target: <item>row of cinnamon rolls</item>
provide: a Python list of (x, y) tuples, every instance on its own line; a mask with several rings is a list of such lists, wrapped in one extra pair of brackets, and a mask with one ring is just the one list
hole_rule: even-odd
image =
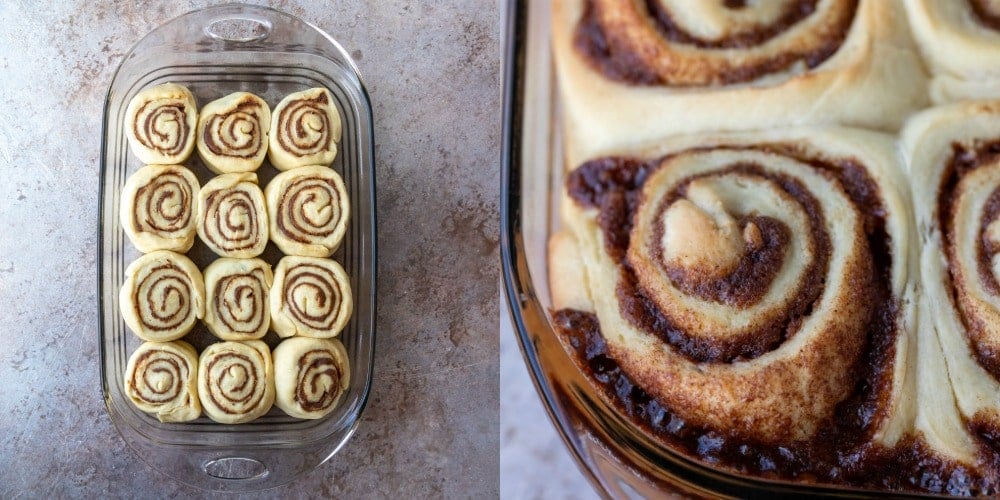
[(126, 135), (133, 153), (145, 164), (183, 164), (195, 148), (206, 165), (215, 173), (253, 172), (259, 168), (266, 155), (274, 167), (282, 171), (308, 165), (329, 165), (335, 159), (341, 134), (341, 121), (332, 94), (326, 88), (314, 88), (290, 94), (278, 104), (273, 113), (262, 98), (247, 92), (236, 92), (206, 104), (199, 113), (195, 98), (189, 89), (179, 84), (167, 83), (145, 89), (132, 98), (126, 112)]
[(181, 340), (166, 342), (148, 342), (141, 344), (131, 357), (127, 366), (125, 392), (140, 410), (153, 414), (164, 422), (184, 422), (196, 419), (203, 413), (219, 423), (236, 424), (249, 422), (265, 414), (275, 405), (289, 416), (306, 419), (318, 419), (330, 413), (349, 385), (348, 354), (339, 340), (296, 337), (281, 342), (272, 352), (266, 343), (257, 340), (242, 342), (230, 341), (212, 344), (199, 355), (191, 345)]
[(218, 175), (201, 187), (194, 173), (182, 165), (147, 165), (137, 171), (127, 180), (122, 194), (120, 218), (126, 234), (141, 252), (164, 250), (187, 252), (193, 246), (195, 234), (216, 254), (223, 257), (252, 258), (262, 254), (270, 238), (285, 255), (328, 257), (336, 251), (344, 237), (350, 216), (350, 203), (344, 182), (336, 170), (323, 166), (306, 166), (278, 174), (261, 190), (255, 173), (234, 173)]

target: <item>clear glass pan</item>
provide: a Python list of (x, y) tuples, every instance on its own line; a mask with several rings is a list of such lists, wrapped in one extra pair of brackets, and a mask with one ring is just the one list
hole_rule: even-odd
[(505, 292), (524, 359), (550, 417), (583, 472), (602, 496), (617, 498), (658, 498), (671, 495), (712, 498), (773, 498), (819, 496), (843, 498), (908, 497), (904, 494), (766, 480), (732, 474), (686, 457), (658, 442), (621, 414), (598, 393), (567, 354), (556, 335), (551, 318), (546, 251), (549, 237), (559, 226), (556, 195), (562, 182), (561, 134), (558, 121), (558, 103), (550, 44), (550, 2), (511, 2), (508, 11), (501, 217), (501, 255)]
[[(357, 427), (370, 390), (374, 341), (376, 257), (376, 228), (371, 104), (354, 62), (335, 40), (315, 27), (293, 16), (268, 8), (234, 4), (193, 11), (164, 24), (139, 41), (124, 58), (111, 83), (105, 102), (101, 160), (98, 270), (99, 332), (103, 394), (109, 415), (126, 442), (150, 467), (201, 489), (239, 491), (264, 489), (283, 484), (325, 462), (341, 448)], [(118, 296), (126, 266), (140, 254), (124, 235), (119, 219), (120, 194), (126, 178), (143, 165), (128, 149), (122, 124), (128, 102), (141, 89), (169, 81), (189, 86), (201, 105), (235, 91), (250, 91), (264, 98), (272, 108), (288, 93), (319, 86), (330, 89), (340, 110), (344, 132), (333, 167), (343, 176), (351, 202), (351, 219), (344, 242), (333, 258), (343, 264), (351, 279), (354, 302), (353, 318), (340, 336), (350, 356), (351, 385), (332, 414), (320, 420), (299, 420), (287, 416), (275, 407), (268, 414), (246, 425), (221, 425), (203, 417), (190, 423), (163, 423), (133, 407), (122, 390), (127, 359), (141, 341), (127, 329), (119, 313)], [(201, 323), (184, 338), (200, 350), (215, 339)], [(215, 257), (199, 240), (187, 255), (203, 270)], [(213, 175), (194, 153), (186, 163), (204, 185)], [(262, 187), (278, 172), (266, 162), (257, 173)], [(261, 257), (275, 266), (282, 255), (272, 243)], [(273, 348), (279, 340), (272, 331), (264, 339)]]

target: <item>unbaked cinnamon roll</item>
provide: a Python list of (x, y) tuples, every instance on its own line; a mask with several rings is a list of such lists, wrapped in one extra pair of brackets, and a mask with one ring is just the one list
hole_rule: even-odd
[(338, 110), (331, 93), (327, 89), (318, 87), (290, 94), (283, 99), (273, 111), (270, 130), (268, 156), (273, 166), (281, 171), (309, 165), (331, 165), (337, 153), (337, 144), (341, 136), (341, 122)]
[(1000, 18), (1000, 3), (989, 0), (912, 0), (904, 3), (919, 48), (933, 75), (930, 87), (930, 97), (936, 104), (967, 99), (1000, 97)]
[(344, 183), (340, 175), (330, 168), (321, 166), (308, 166), (280, 173), (264, 189), (269, 212), (271, 239), (285, 254), (318, 257), (328, 257), (335, 252), (344, 236), (350, 216), (350, 203)]
[(260, 339), (266, 334), (270, 324), (270, 311), (268, 305), (269, 290), (273, 282), (273, 275), (269, 264), (259, 259), (244, 259), (220, 258), (211, 263), (204, 271), (206, 294), (206, 307), (204, 321), (213, 334), (224, 340), (247, 340)]
[(167, 83), (143, 90), (133, 97), (126, 110), (125, 125), (126, 136), (133, 152), (141, 162), (148, 164), (181, 164), (189, 157), (195, 146), (195, 130), (198, 118), (197, 106), (193, 94), (185, 87), (177, 84)]
[(214, 252), (221, 257), (250, 258), (260, 255), (265, 249), (268, 239), (267, 211), (262, 191), (257, 184), (257, 176), (253, 173), (234, 173), (217, 176), (205, 184), (199, 192), (197, 231), (200, 239)]
[(265, 101), (256, 95), (246, 92), (237, 92), (206, 104), (202, 109), (199, 116), (197, 134), (197, 151), (207, 167), (216, 173), (251, 172), (257, 170), (265, 158), (268, 147), (268, 133), (271, 121), (270, 109)]
[(179, 339), (189, 332), (195, 324), (204, 314), (204, 287), (202, 274), (191, 260), (183, 255), (168, 251), (155, 251), (141, 256), (125, 269), (125, 279), (119, 296), (121, 312), (126, 324), (142, 340), (164, 342)]
[(915, 204), (922, 251), (922, 283), (920, 334), (920, 409), (924, 433), (937, 449), (964, 462), (997, 466), (987, 451), (1000, 449), (1000, 287), (1000, 154), (1000, 101), (979, 101), (933, 108), (914, 116), (903, 129), (903, 139), (914, 195), (923, 202)]
[(302, 337), (293, 337), (282, 341), (273, 351), (276, 393), (275, 404), (287, 414), (296, 418), (317, 419), (327, 415), (335, 408), (350, 384), (350, 372), (347, 351), (338, 339), (321, 339)]
[(275, 281), (270, 293), (272, 328), (280, 337), (302, 336), (318, 338), (336, 337), (346, 325), (351, 316), (353, 304), (349, 278), (341, 265), (335, 261), (329, 259), (293, 256), (286, 256), (280, 260), (275, 270)]
[[(789, 462), (787, 474), (809, 474), (829, 482), (831, 470), (843, 471), (840, 457), (890, 449), (909, 438), (915, 416), (913, 368), (914, 264), (909, 192), (890, 137), (870, 132), (833, 128), (675, 139), (654, 150), (591, 160), (575, 168), (566, 181), (563, 217), (568, 230), (551, 241), (550, 277), (556, 325), (570, 352), (595, 384), (626, 414), (643, 419), (652, 432), (710, 462), (773, 475), (777, 462)], [(747, 463), (734, 463), (728, 453), (745, 453)]]
[(706, 131), (763, 129), (800, 124), (839, 123), (888, 130), (897, 129), (906, 115), (925, 102), (924, 73), (897, 0), (791, 0), (764, 2), (696, 1), (559, 0), (553, 4), (553, 42), (568, 139), (568, 160), (574, 165), (596, 156), (609, 154), (617, 147), (638, 147), (674, 134)]
[(122, 194), (120, 218), (125, 232), (136, 248), (143, 252), (158, 250), (169, 250), (179, 252), (187, 252), (193, 244), (196, 232), (197, 194), (200, 188), (198, 180), (191, 171), (180, 165), (148, 165), (138, 170), (127, 179)]
[(214, 421), (229, 424), (236, 424), (249, 422), (267, 413), (274, 403), (274, 369), (269, 348), (264, 342), (256, 340), (242, 342), (227, 341), (209, 345), (201, 354), (199, 362), (198, 383), (198, 391), (205, 414)]
[(184, 422), (194, 420), (200, 416), (201, 410), (197, 387), (198, 354), (190, 344), (182, 341), (171, 342), (146, 342), (141, 344), (129, 358), (125, 378), (125, 391), (131, 401), (142, 411), (153, 414), (162, 422)]

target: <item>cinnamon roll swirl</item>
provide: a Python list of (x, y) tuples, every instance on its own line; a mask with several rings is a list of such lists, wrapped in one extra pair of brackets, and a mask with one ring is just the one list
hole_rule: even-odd
[(925, 102), (925, 76), (897, 0), (791, 0), (768, 2), (681, 1), (559, 0), (553, 4), (553, 43), (565, 125), (569, 133), (566, 152), (572, 166), (597, 156), (611, 154), (616, 147), (636, 148), (674, 134), (708, 131), (761, 129), (802, 124), (846, 124), (886, 130), (897, 129), (906, 115)]
[(303, 336), (317, 338), (328, 338), (337, 336), (346, 325), (351, 316), (353, 304), (349, 278), (340, 264), (333, 260), (309, 257), (287, 256), (280, 260), (275, 271), (275, 281), (270, 293), (272, 327), (280, 337)]
[(350, 204), (344, 183), (340, 175), (330, 168), (321, 166), (308, 166), (281, 173), (268, 183), (264, 190), (269, 212), (271, 239), (285, 254), (318, 257), (330, 257), (338, 247), (345, 234), (350, 214)]
[(903, 143), (915, 197), (927, 201), (915, 205), (922, 250), (921, 343), (920, 372), (923, 431), (935, 448), (967, 463), (977, 463), (990, 456), (983, 454), (982, 447), (1000, 451), (1000, 314), (1000, 258), (996, 255), (1000, 248), (1000, 133), (1000, 101), (981, 101), (949, 105), (921, 112), (909, 121), (903, 130)]
[(265, 101), (256, 95), (246, 92), (237, 92), (206, 104), (202, 109), (199, 116), (197, 132), (197, 150), (207, 167), (217, 174), (239, 172), (251, 172), (258, 169), (266, 156), (268, 145), (267, 139), (271, 121), (270, 109)]
[(191, 345), (183, 341), (151, 342), (142, 343), (131, 356), (128, 362), (125, 379), (125, 392), (133, 403), (142, 411), (153, 414), (162, 422), (184, 422), (194, 420), (200, 416), (201, 410), (197, 387), (198, 354)]
[(243, 342), (227, 341), (210, 345), (202, 352), (199, 360), (198, 383), (198, 392), (205, 414), (217, 423), (236, 424), (249, 422), (267, 413), (273, 405), (275, 393), (274, 378), (274, 369), (269, 348), (264, 342), (257, 340)]
[(334, 409), (349, 385), (350, 375), (347, 351), (338, 339), (320, 339), (301, 337), (293, 337), (283, 341), (273, 350), (273, 360), (275, 369), (276, 405), (287, 414), (296, 418), (317, 419), (327, 415)]
[[(551, 275), (553, 294), (557, 308), (573, 307), (592, 312), (608, 357), (630, 380), (689, 426), (770, 446), (807, 442), (829, 432), (843, 407), (868, 416), (861, 423), (847, 416), (854, 433), (891, 447), (913, 424), (910, 334), (913, 292), (907, 281), (913, 266), (908, 194), (891, 139), (880, 134), (842, 129), (814, 129), (801, 131), (684, 138), (638, 156), (615, 156), (588, 161), (574, 170), (567, 179), (564, 218), (570, 231), (552, 242), (553, 255), (582, 263), (582, 270)], [(579, 345), (587, 323), (565, 308), (556, 315), (568, 345)], [(859, 397), (856, 389), (863, 379), (873, 386), (871, 392)]]
[(183, 255), (168, 251), (155, 251), (141, 256), (127, 267), (125, 273), (126, 277), (119, 296), (121, 313), (126, 324), (142, 340), (163, 342), (179, 339), (189, 332), (195, 324), (204, 314), (204, 286), (202, 274), (191, 260)]
[(270, 324), (270, 312), (268, 304), (269, 291), (273, 281), (273, 275), (269, 264), (259, 259), (243, 259), (221, 258), (216, 260), (205, 269), (204, 276), (207, 298), (204, 322), (214, 335), (224, 340), (245, 340), (260, 339), (266, 334)]
[(262, 191), (257, 184), (257, 175), (252, 173), (234, 173), (217, 176), (205, 184), (199, 192), (197, 230), (199, 238), (214, 252), (221, 257), (250, 258), (260, 255), (265, 249), (268, 239), (267, 211)]
[(191, 171), (180, 165), (148, 165), (138, 170), (128, 178), (123, 189), (120, 216), (123, 229), (136, 248), (144, 253), (159, 250), (169, 250), (179, 252), (187, 252), (193, 244), (196, 231), (197, 194), (200, 188), (198, 180)]
[(924, 59), (933, 72), (930, 88), (931, 101), (939, 104), (958, 100), (1000, 97), (1000, 11), (1000, 3), (988, 0), (913, 0), (904, 3), (914, 35)]
[(273, 166), (281, 171), (309, 165), (331, 165), (337, 153), (337, 144), (341, 136), (341, 122), (338, 110), (331, 93), (326, 88), (313, 88), (288, 95), (274, 109), (270, 128), (268, 156)]
[(194, 134), (198, 118), (196, 101), (192, 93), (185, 87), (177, 84), (167, 83), (143, 90), (133, 97), (126, 110), (125, 125), (126, 136), (133, 152), (141, 162), (148, 164), (181, 164), (190, 156), (195, 144)]

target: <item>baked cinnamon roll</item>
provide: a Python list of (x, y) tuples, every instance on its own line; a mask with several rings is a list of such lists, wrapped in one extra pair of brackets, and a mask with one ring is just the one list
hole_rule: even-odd
[(193, 94), (185, 87), (177, 84), (167, 83), (143, 90), (133, 97), (126, 110), (125, 125), (126, 136), (133, 152), (141, 162), (148, 164), (181, 164), (189, 157), (195, 146), (194, 134), (198, 118), (197, 106)]
[(1000, 19), (1000, 3), (988, 0), (914, 0), (904, 2), (914, 35), (924, 59), (932, 70), (933, 76), (930, 87), (930, 97), (936, 104), (968, 99), (1000, 97)]
[(350, 374), (347, 351), (338, 339), (321, 339), (302, 337), (293, 337), (282, 341), (273, 351), (275, 374), (276, 395), (275, 404), (290, 416), (306, 419), (317, 419), (327, 415), (336, 407), (343, 394), (349, 386)]
[(197, 150), (207, 167), (216, 173), (251, 172), (257, 170), (265, 158), (268, 147), (268, 133), (271, 121), (270, 109), (265, 101), (256, 95), (246, 92), (237, 92), (206, 104), (202, 109), (199, 116), (197, 132)]
[(190, 344), (182, 341), (171, 342), (146, 342), (141, 344), (129, 358), (125, 378), (125, 391), (131, 401), (142, 411), (153, 414), (162, 422), (184, 422), (194, 420), (200, 416), (201, 410), (197, 387), (198, 354)]
[(183, 255), (168, 251), (155, 251), (141, 256), (126, 268), (124, 281), (119, 297), (121, 313), (127, 326), (142, 340), (164, 342), (179, 339), (189, 332), (204, 313), (204, 298), (205, 294), (202, 274), (190, 259)]
[(915, 197), (923, 202), (915, 204), (920, 237), (922, 281), (919, 366), (921, 429), (936, 449), (966, 463), (997, 466), (985, 449), (1000, 450), (1000, 315), (1000, 256), (1000, 159), (1000, 101), (981, 101), (948, 105), (918, 113), (903, 129), (903, 143)]
[(169, 250), (179, 252), (187, 252), (193, 244), (196, 232), (197, 194), (200, 188), (198, 180), (191, 171), (180, 165), (147, 165), (130, 176), (126, 182), (122, 194), (120, 218), (124, 231), (136, 248), (143, 252), (159, 250)]
[(198, 391), (205, 414), (214, 421), (229, 424), (236, 424), (249, 422), (267, 413), (274, 403), (274, 369), (269, 348), (264, 342), (257, 340), (242, 342), (227, 341), (210, 345), (202, 352), (199, 360), (198, 383)]
[(620, 147), (636, 148), (674, 134), (706, 131), (763, 129), (800, 124), (837, 123), (887, 130), (897, 129), (906, 115), (925, 102), (925, 76), (899, 4), (896, 0), (794, 0), (759, 2), (698, 1), (559, 0), (553, 4), (553, 42), (567, 137), (567, 155), (572, 166)]
[(264, 188), (269, 212), (271, 239), (284, 254), (317, 257), (328, 257), (335, 252), (344, 236), (350, 216), (350, 203), (343, 180), (338, 173), (330, 168), (321, 166), (309, 166), (291, 170), (278, 175)]
[(273, 276), (270, 265), (259, 259), (246, 259), (218, 258), (204, 270), (206, 293), (206, 307), (204, 321), (213, 334), (224, 340), (247, 340), (260, 339), (266, 334), (270, 324), (270, 311), (268, 305), (269, 290), (273, 282)]
[(275, 271), (275, 281), (270, 293), (272, 328), (280, 337), (303, 336), (317, 338), (328, 338), (337, 336), (346, 325), (352, 315), (353, 303), (349, 279), (341, 264), (329, 259), (293, 256), (286, 256), (280, 260)]
[(339, 113), (332, 94), (326, 88), (314, 88), (287, 95), (273, 111), (270, 130), (268, 156), (273, 166), (281, 171), (309, 165), (331, 165), (337, 153), (337, 144), (341, 136), (341, 122)]
[(251, 258), (260, 255), (265, 249), (268, 239), (267, 212), (262, 190), (258, 187), (256, 173), (234, 173), (217, 176), (205, 184), (199, 192), (197, 230), (199, 237), (213, 252), (222, 257)]
[(831, 474), (841, 456), (890, 449), (909, 438), (915, 416), (913, 366), (915, 261), (909, 192), (890, 136), (857, 130), (828, 128), (676, 138), (655, 149), (591, 160), (573, 169), (566, 181), (562, 215), (567, 229), (550, 242), (550, 277), (556, 325), (568, 349), (597, 387), (628, 415), (643, 418), (653, 431), (706, 460), (725, 463), (724, 450), (744, 449), (752, 465), (738, 464), (741, 469), (773, 474), (769, 460), (790, 462), (788, 473)]

